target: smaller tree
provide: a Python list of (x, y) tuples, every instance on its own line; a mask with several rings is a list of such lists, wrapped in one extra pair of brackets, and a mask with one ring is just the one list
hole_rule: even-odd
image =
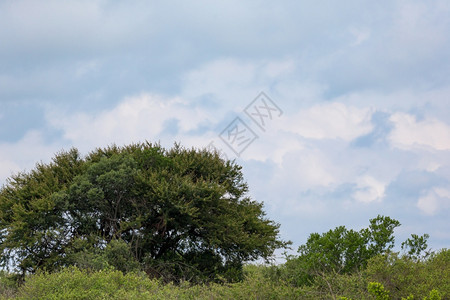
[(370, 226), (359, 231), (349, 230), (344, 226), (340, 226), (323, 234), (316, 233), (312, 233), (305, 244), (299, 247), (298, 251), (300, 255), (296, 258), (287, 260), (286, 268), (291, 269), (290, 273), (296, 274), (296, 285), (312, 284), (316, 276), (323, 276), (327, 273), (347, 274), (361, 269), (365, 267), (369, 259), (379, 254), (385, 253), (391, 250), (394, 246), (394, 238), (393, 233), (395, 228), (400, 226), (400, 222), (387, 216), (378, 215), (376, 218), (370, 220)]

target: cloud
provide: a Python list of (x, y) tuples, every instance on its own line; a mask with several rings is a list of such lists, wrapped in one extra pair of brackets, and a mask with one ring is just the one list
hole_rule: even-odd
[(237, 59), (227, 58), (220, 58), (204, 64), (185, 73), (182, 77), (182, 89), (180, 93), (185, 99), (194, 99), (207, 95), (215, 95), (220, 107), (225, 109), (238, 111), (243, 109), (262, 91), (269, 92), (268, 89), (285, 78), (290, 78), (295, 71), (296, 61), (291, 59), (267, 60), (255, 60), (245, 61)]
[[(450, 55), (450, 4), (445, 0), (426, 2), (347, 2), (288, 1), (278, 2), (243, 1), (220, 2), (196, 1), (175, 3), (135, 1), (125, 3), (114, 1), (43, 1), (19, 0), (0, 2), (0, 40), (5, 41), (0, 49), (0, 123), (0, 181), (14, 171), (32, 168), (36, 160), (48, 161), (57, 150), (74, 146), (84, 152), (113, 143), (125, 144), (142, 140), (159, 141), (168, 148), (176, 140), (187, 146), (204, 147), (212, 141), (227, 151), (230, 158), (236, 158), (217, 136), (237, 115), (258, 133), (258, 138), (236, 161), (242, 165), (256, 200), (266, 202), (271, 217), (282, 222), (284, 232), (298, 241), (311, 232), (342, 224), (363, 225), (377, 212), (402, 217), (402, 224), (419, 224), (432, 235), (449, 227), (442, 211), (448, 199), (438, 189), (446, 186), (450, 180), (449, 135)], [(260, 131), (241, 111), (262, 91), (266, 92), (284, 112), (281, 118), (272, 121), (265, 132)], [(448, 247), (449, 239), (442, 234), (440, 244)]]
[[(136, 96), (128, 97), (111, 109), (105, 110), (99, 113), (78, 113), (72, 114), (54, 110), (49, 111), (47, 117), (50, 124), (57, 129), (62, 131), (64, 139), (84, 150), (95, 147), (104, 146), (114, 143), (123, 144), (146, 140), (155, 141), (169, 139), (176, 139), (178, 133), (182, 135), (194, 130), (203, 123), (214, 123), (214, 116), (209, 114), (206, 110), (189, 106), (187, 102), (180, 98), (170, 98), (149, 94), (143, 94)], [(176, 124), (176, 132), (170, 130), (170, 125)], [(168, 135), (161, 135), (164, 131)]]
[(31, 130), (21, 139), (15, 142), (0, 142), (0, 186), (5, 183), (6, 179), (12, 175), (24, 171), (29, 171), (34, 167), (37, 162), (49, 162), (54, 153), (60, 151), (63, 147), (58, 143), (47, 143), (40, 132), (36, 130)]
[(334, 167), (325, 154), (317, 149), (311, 149), (304, 151), (298, 151), (287, 153), (284, 157), (280, 174), (283, 174), (283, 180), (286, 180), (286, 183), (293, 184), (299, 188), (308, 189), (315, 189), (313, 188), (328, 186), (336, 182), (336, 179), (334, 175)]
[(300, 111), (283, 124), (285, 130), (294, 132), (305, 138), (318, 139), (342, 139), (348, 141), (352, 140), (371, 131), (373, 127), (371, 123), (371, 116), (374, 111), (370, 108), (364, 108), (360, 109), (355, 107), (348, 106), (342, 103), (334, 102), (331, 103), (316, 105), (305, 110)]
[(394, 128), (389, 136), (390, 143), (396, 147), (403, 149), (411, 149), (419, 147), (430, 147), (437, 150), (450, 150), (450, 126), (439, 120), (429, 118), (419, 121), (412, 115), (401, 113), (394, 113), (390, 119), (394, 123)]
[(5, 183), (7, 178), (8, 178), (12, 175), (18, 173), (20, 170), (21, 172), (21, 167), (16, 163), (12, 161), (5, 159), (0, 159), (0, 164), (2, 167), (0, 170), (0, 182), (1, 182), (0, 186)]
[(439, 211), (450, 208), (450, 189), (436, 187), (427, 192), (424, 196), (420, 197), (417, 202), (417, 206), (424, 214), (432, 216), (436, 214)]
[(376, 179), (371, 176), (367, 175), (357, 179), (355, 192), (353, 194), (353, 198), (357, 201), (365, 203), (369, 203), (375, 201), (381, 201), (385, 195), (385, 184)]

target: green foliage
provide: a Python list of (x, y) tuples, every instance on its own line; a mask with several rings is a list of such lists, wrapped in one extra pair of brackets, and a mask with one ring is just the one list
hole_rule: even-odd
[(370, 294), (371, 294), (376, 297), (374, 298), (377, 300), (389, 300), (390, 298), (389, 291), (386, 291), (384, 287), (381, 283), (375, 282), (369, 282), (368, 286), (368, 290)]
[[(85, 269), (95, 271), (111, 268), (124, 272), (139, 271), (140, 269), (140, 264), (135, 258), (128, 244), (122, 240), (111, 240), (104, 249), (100, 249), (90, 246), (92, 245), (81, 240), (79, 240), (74, 243), (77, 246), (74, 251), (67, 253), (67, 261), (70, 265), (74, 265), (81, 269)], [(82, 248), (84, 244), (86, 248)]]
[(144, 275), (132, 272), (126, 274), (110, 269), (92, 272), (71, 267), (59, 272), (50, 273), (42, 272), (28, 278), (25, 283), (19, 290), (17, 299), (244, 299), (304, 299), (304, 294), (301, 290), (293, 288), (281, 282), (274, 282), (267, 279), (264, 275), (264, 267), (254, 266), (247, 266), (244, 271), (245, 277), (244, 282), (222, 285), (224, 284), (192, 285), (182, 281), (178, 286), (171, 283), (165, 284), (155, 279), (150, 279)]
[[(436, 253), (426, 252), (428, 235), (414, 235), (402, 244), (403, 254), (392, 252), (395, 242), (393, 232), (401, 223), (383, 215), (372, 219), (368, 227), (357, 232), (342, 226), (321, 234), (313, 233), (299, 249), (299, 257), (288, 257), (286, 263), (278, 266), (244, 266), (245, 262), (261, 258), (268, 260), (275, 249), (289, 245), (278, 238), (279, 225), (266, 218), (261, 205), (246, 196), (247, 188), (239, 166), (232, 162), (222, 160), (216, 153), (184, 149), (178, 146), (168, 150), (147, 143), (127, 146), (98, 149), (83, 159), (75, 149), (57, 154), (50, 164), (38, 164), (33, 171), (14, 175), (0, 191), (0, 242), (1, 262), (4, 268), (15, 267), (15, 273), (0, 272), (0, 299), (285, 299), (446, 299), (450, 299), (450, 250), (444, 249)], [(26, 282), (17, 287), (18, 278)]]
[(151, 291), (157, 290), (158, 282), (150, 280), (145, 276), (133, 273), (123, 274), (122, 272), (110, 269), (93, 272), (82, 271), (73, 267), (69, 267), (60, 272), (50, 273), (44, 272), (40, 272), (28, 278), (25, 283), (19, 290), (17, 299), (147, 299), (146, 296), (151, 294)]
[(409, 294), (407, 298), (397, 296), (383, 284), (367, 278), (363, 273), (353, 274), (336, 274), (330, 273), (316, 281), (312, 286), (294, 287), (283, 280), (272, 278), (273, 267), (261, 265), (247, 265), (243, 267), (244, 281), (236, 283), (223, 283), (193, 284), (183, 281), (178, 284), (166, 283), (160, 280), (151, 279), (143, 273), (135, 272), (124, 273), (110, 268), (96, 271), (71, 267), (65, 268), (57, 273), (39, 272), (34, 275), (27, 276), (24, 284), (16, 291), (14, 290), (8, 294), (0, 294), (0, 299), (246, 299), (352, 299), (447, 299), (439, 289), (429, 289), (424, 296)]
[[(152, 279), (144, 273), (137, 271), (120, 272), (111, 267), (107, 260), (108, 255), (103, 255), (108, 251), (121, 255), (126, 254), (128, 250), (126, 243), (119, 241), (112, 241), (108, 250), (98, 252), (88, 249), (88, 253), (94, 253), (98, 260), (107, 265), (101, 269), (87, 268), (82, 269), (71, 267), (65, 268), (58, 272), (40, 272), (26, 277), (25, 284), (17, 290), (10, 274), (3, 273), (0, 282), (0, 299), (178, 299), (373, 299), (449, 299), (450, 283), (450, 251), (444, 249), (422, 260), (417, 260), (391, 252), (376, 256), (370, 259), (365, 269), (349, 273), (324, 272), (321, 276), (317, 276), (311, 284), (297, 287), (285, 275), (286, 266), (245, 265), (242, 270), (244, 278), (242, 282), (232, 283), (224, 281), (220, 283), (197, 284), (181, 281), (176, 284), (160, 280)], [(9, 289), (2, 289), (6, 285)]]
[(426, 297), (431, 290), (436, 289), (440, 291), (444, 299), (450, 297), (450, 250), (444, 249), (437, 253), (431, 254), (429, 258), (419, 261), (411, 259), (407, 256), (401, 256), (397, 253), (391, 253), (377, 256), (370, 260), (366, 270), (364, 271), (365, 275), (369, 280), (379, 282), (389, 291), (394, 299), (406, 298), (412, 294), (419, 299)]
[[(220, 276), (229, 281), (239, 280), (243, 278), (242, 264), (260, 258), (268, 259), (275, 249), (288, 245), (278, 238), (279, 225), (266, 218), (261, 204), (246, 196), (248, 188), (243, 179), (241, 167), (230, 161), (223, 161), (217, 154), (203, 150), (185, 149), (177, 145), (169, 150), (147, 143), (120, 147), (115, 146), (104, 149), (97, 149), (83, 159), (75, 149), (57, 154), (50, 164), (39, 164), (30, 173), (21, 173), (11, 177), (6, 185), (0, 191), (0, 243), (1, 261), (5, 267), (12, 265), (23, 275), (42, 269), (53, 271), (65, 266), (76, 265), (96, 270), (111, 266), (123, 271), (135, 270), (138, 265), (151, 276), (163, 277), (168, 281), (192, 280), (197, 282), (216, 280)], [(132, 258), (129, 265), (126, 257)]]
[(16, 294), (17, 290), (16, 278), (15, 278), (14, 274), (10, 274), (6, 272), (2, 271), (0, 271), (0, 299), (7, 299), (12, 297)]
[(419, 236), (415, 234), (412, 234), (410, 239), (409, 237), (405, 242), (404, 241), (401, 245), (402, 250), (406, 251), (407, 255), (411, 258), (413, 259), (417, 259), (424, 258), (430, 254), (426, 251), (426, 250), (428, 246), (427, 243), (429, 236), (428, 234), (424, 234), (423, 236)]
[[(299, 257), (289, 256), (285, 264), (268, 268), (267, 277), (287, 283), (294, 287), (298, 287), (313, 299), (337, 299), (342, 296), (351, 299), (372, 299), (373, 295), (367, 289), (370, 282), (376, 282), (383, 286), (384, 294), (388, 293), (392, 299), (424, 299), (434, 289), (438, 290), (443, 299), (450, 299), (450, 251), (446, 249), (433, 253), (426, 251), (426, 243), (427, 235), (420, 237), (415, 235), (403, 244), (416, 250), (402, 255), (392, 251), (394, 244), (393, 230), (399, 226), (399, 222), (388, 217), (378, 217), (370, 221), (370, 227), (358, 231), (348, 230), (342, 226), (322, 234), (312, 233), (305, 244), (299, 247)], [(372, 293), (376, 287), (372, 286)]]
[(395, 238), (393, 234), (396, 227), (400, 226), (400, 222), (396, 220), (389, 217), (379, 215), (375, 218), (370, 220), (369, 228), (362, 231), (362, 235), (368, 236), (369, 243), (368, 248), (370, 255), (370, 257), (390, 251), (394, 246)]
[(424, 298), (424, 300), (441, 300), (442, 298), (438, 290), (434, 289), (430, 291), (429, 296)]
[(28, 173), (20, 173), (8, 179), (7, 184), (0, 190), (0, 244), (1, 262), (5, 268), (15, 264), (23, 274), (28, 271), (33, 271), (38, 268), (50, 268), (55, 267), (60, 263), (60, 259), (64, 246), (70, 242), (72, 234), (64, 214), (69, 207), (63, 192), (68, 188), (75, 177), (82, 172), (84, 164), (77, 150), (73, 149), (67, 152), (59, 153), (50, 164), (46, 165), (41, 163), (37, 164), (35, 169)]
[(383, 216), (378, 216), (371, 220), (369, 227), (358, 232), (353, 230), (348, 230), (344, 226), (340, 226), (323, 234), (314, 233), (310, 235), (306, 243), (299, 247), (298, 251), (300, 255), (295, 258), (289, 258), (285, 267), (289, 278), (293, 278), (293, 284), (298, 286), (305, 285), (311, 285), (317, 276), (322, 276), (326, 273), (348, 274), (360, 270), (366, 266), (369, 259), (379, 254), (388, 252), (394, 245), (394, 239), (393, 232), (396, 227), (400, 225), (399, 221)]
[(367, 279), (362, 276), (358, 273), (350, 274), (325, 273), (321, 276), (316, 278), (312, 286), (314, 292), (317, 297), (315, 298), (337, 298), (337, 296), (344, 296), (350, 299), (363, 299), (368, 297), (367, 286), (368, 284)]
[(139, 262), (135, 258), (128, 244), (122, 240), (113, 240), (108, 243), (105, 249), (103, 253), (102, 253), (109, 265), (113, 267), (117, 270), (127, 273), (133, 271), (139, 271), (140, 267)]

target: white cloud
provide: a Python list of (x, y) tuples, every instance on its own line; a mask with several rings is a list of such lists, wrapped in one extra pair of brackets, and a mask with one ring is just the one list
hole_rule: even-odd
[(58, 151), (62, 150), (62, 147), (56, 144), (50, 144), (45, 142), (40, 131), (32, 130), (27, 133), (22, 139), (14, 143), (0, 143), (0, 185), (5, 182), (5, 180), (13, 174), (34, 168), (35, 164), (40, 161), (49, 162), (51, 157)]
[(286, 153), (283, 157), (282, 165), (279, 165), (274, 176), (274, 181), (277, 186), (294, 186), (299, 190), (305, 190), (323, 187), (328, 187), (334, 184), (339, 180), (336, 177), (336, 168), (326, 155), (318, 149), (304, 149)]
[(370, 108), (358, 108), (346, 105), (342, 103), (335, 102), (331, 103), (316, 105), (304, 110), (300, 110), (299, 112), (292, 116), (282, 125), (285, 130), (296, 133), (305, 138), (318, 139), (340, 139), (349, 141), (359, 136), (369, 133), (373, 127), (371, 123), (371, 116), (374, 111)]
[(125, 99), (115, 107), (97, 114), (83, 113), (72, 114), (68, 113), (62, 113), (58, 111), (50, 111), (47, 117), (50, 123), (57, 129), (62, 130), (64, 138), (76, 146), (86, 151), (95, 147), (104, 146), (114, 143), (118, 144), (122, 144), (145, 140), (154, 141), (158, 141), (165, 137), (161, 135), (167, 120), (176, 120), (181, 134), (194, 129), (202, 122), (213, 122), (214, 116), (209, 114), (206, 110), (197, 109), (188, 106), (186, 102), (180, 98), (166, 98), (154, 95), (146, 94), (142, 95), (131, 97)]
[(357, 186), (355, 191), (353, 194), (353, 198), (357, 201), (365, 203), (368, 203), (376, 201), (381, 201), (385, 195), (385, 184), (371, 176), (368, 175), (361, 177), (356, 180), (356, 184)]
[(441, 209), (450, 207), (450, 190), (448, 189), (436, 187), (432, 189), (426, 194), (418, 199), (417, 206), (424, 214), (429, 215), (436, 215), (437, 211)]
[(5, 182), (7, 178), (14, 174), (15, 174), (20, 171), (21, 171), (21, 169), (19, 165), (13, 161), (5, 159), (0, 159), (0, 165), (2, 166), (0, 169), (0, 185)]
[[(211, 93), (219, 95), (228, 101), (236, 102), (240, 100), (234, 95), (238, 94), (242, 97), (242, 89), (246, 89), (254, 85), (257, 65), (250, 63), (239, 63), (238, 61), (231, 59), (222, 59), (220, 60), (215, 60), (187, 73), (184, 77), (183, 87), (184, 85), (183, 95), (192, 98)], [(253, 98), (249, 98), (247, 101)]]
[(250, 159), (262, 161), (272, 161), (279, 165), (282, 165), (284, 158), (286, 154), (293, 153), (304, 149), (305, 145), (301, 141), (291, 134), (286, 134), (276, 130), (270, 131), (270, 130), (260, 135), (258, 139), (243, 152), (242, 158), (248, 160)]
[[(278, 219), (296, 224), (289, 231), (297, 233), (298, 219), (294, 215), (316, 215), (331, 211), (335, 216), (307, 223), (304, 230), (311, 232), (318, 223), (335, 222), (340, 213), (333, 211), (345, 207), (353, 216), (362, 214), (367, 202), (384, 207), (400, 173), (413, 170), (428, 170), (431, 180), (449, 181), (449, 159), (447, 151), (428, 151), (428, 149), (450, 150), (448, 115), (450, 90), (448, 81), (450, 6), (448, 0), (437, 0), (429, 3), (401, 1), (378, 4), (305, 1), (275, 2), (262, 5), (258, 1), (211, 3), (200, 1), (173, 4), (136, 1), (129, 3), (94, 1), (71, 2), (18, 0), (0, 2), (0, 29), (0, 40), (7, 41), (0, 48), (0, 59), (5, 65), (0, 76), (0, 100), (16, 103), (19, 113), (24, 102), (41, 101), (58, 107), (48, 111), (47, 124), (36, 122), (36, 114), (20, 118), (11, 126), (8, 110), (3, 111), (1, 138), (17, 142), (0, 142), (0, 180), (24, 168), (31, 169), (38, 160), (47, 161), (56, 151), (73, 145), (84, 153), (111, 143), (124, 144), (147, 139), (170, 147), (175, 140), (186, 146), (205, 146), (214, 139), (234, 157), (216, 135), (261, 91), (266, 92), (284, 112), (282, 118), (271, 123), (269, 128), (237, 159), (239, 164), (259, 164), (261, 169), (248, 171), (258, 183), (255, 189), (262, 190), (260, 200), (281, 205)], [(448, 199), (444, 191), (432, 189), (426, 194), (414, 196), (421, 211), (436, 215)], [(388, 121), (375, 118), (374, 111), (392, 117), (393, 131)], [(418, 112), (426, 116), (422, 121), (401, 112)], [(418, 193), (408, 188), (415, 183), (406, 182), (400, 189), (404, 193)], [(61, 111), (61, 106), (86, 110), (78, 112)], [(354, 139), (370, 133), (362, 143), (351, 143)], [(389, 132), (388, 140), (394, 147), (386, 146), (385, 139)]]
[(426, 120), (417, 121), (415, 117), (411, 115), (403, 113), (394, 113), (390, 119), (394, 124), (394, 128), (389, 136), (390, 143), (396, 147), (403, 149), (411, 149), (417, 147), (424, 146), (433, 148), (437, 150), (450, 150), (450, 127), (443, 122), (436, 119), (424, 119)]

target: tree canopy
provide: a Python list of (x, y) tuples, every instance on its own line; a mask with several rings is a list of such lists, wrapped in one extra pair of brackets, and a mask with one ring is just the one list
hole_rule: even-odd
[(110, 264), (118, 264), (117, 252), (122, 259), (128, 256), (149, 274), (171, 280), (187, 279), (212, 280), (220, 276), (229, 279), (240, 278), (243, 263), (260, 258), (269, 259), (276, 248), (285, 247), (287, 243), (279, 239), (279, 225), (265, 217), (262, 203), (258, 203), (247, 196), (248, 189), (239, 165), (221, 159), (218, 154), (204, 150), (186, 149), (178, 145), (168, 150), (148, 142), (121, 147), (113, 146), (96, 150), (84, 157), (75, 149), (58, 153), (49, 164), (38, 163), (33, 170), (11, 176), (0, 192), (0, 243), (1, 261), (4, 267), (13, 267), (25, 274), (39, 269), (54, 270), (64, 266), (80, 263), (80, 257), (86, 258), (92, 255), (108, 254)]
[[(289, 272), (296, 273), (292, 277), (297, 285), (311, 284), (317, 276), (321, 276), (327, 273), (344, 274), (348, 274), (365, 268), (369, 259), (378, 255), (389, 252), (394, 246), (394, 229), (400, 225), (400, 222), (387, 216), (378, 215), (376, 218), (370, 220), (370, 226), (359, 231), (348, 229), (344, 226), (340, 226), (321, 234), (317, 233), (312, 233), (307, 240), (306, 244), (301, 245), (298, 250), (300, 256), (288, 259), (286, 266)], [(414, 253), (422, 251), (422, 248), (418, 250), (414, 246)]]

